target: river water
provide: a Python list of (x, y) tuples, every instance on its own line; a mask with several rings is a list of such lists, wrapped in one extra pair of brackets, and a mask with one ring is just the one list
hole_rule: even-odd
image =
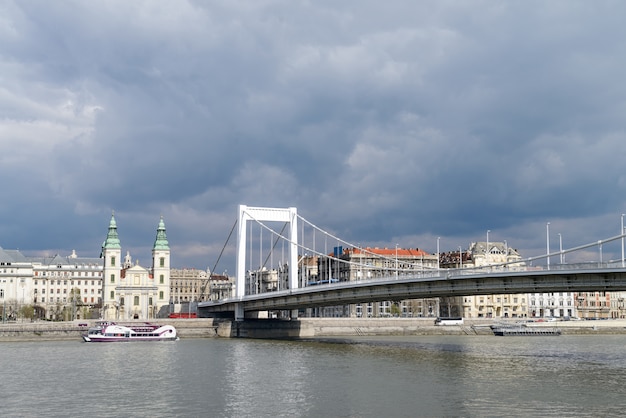
[(626, 405), (626, 336), (596, 335), (550, 337), (433, 336), (361, 338), (296, 341), (229, 339), (183, 339), (177, 342), (90, 344), (77, 341), (23, 342), (0, 342), (0, 413), (5, 417), (87, 416), (102, 417), (414, 417), (452, 416), (456, 417), (545, 416), (622, 416)]

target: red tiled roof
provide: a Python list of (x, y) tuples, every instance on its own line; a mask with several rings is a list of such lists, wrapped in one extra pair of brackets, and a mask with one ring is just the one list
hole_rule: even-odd
[(394, 248), (372, 248), (368, 247), (363, 249), (355, 248), (347, 249), (343, 251), (345, 252), (355, 254), (361, 254), (359, 253), (370, 254), (374, 254), (382, 256), (393, 257), (397, 256), (400, 257), (417, 257), (430, 255), (430, 254), (418, 248), (411, 248), (407, 249), (403, 248), (398, 248), (397, 250)]

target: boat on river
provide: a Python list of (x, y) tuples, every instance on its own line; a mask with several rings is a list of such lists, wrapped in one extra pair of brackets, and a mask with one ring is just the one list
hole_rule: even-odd
[(492, 325), (491, 327), (492, 331), (495, 336), (557, 336), (561, 335), (561, 329), (554, 327), (529, 327), (524, 324), (519, 325)]
[(82, 337), (85, 342), (113, 342), (136, 341), (174, 341), (179, 339), (175, 327), (168, 325), (161, 325), (149, 323), (129, 323), (127, 324), (108, 321), (98, 321), (95, 327), (89, 328), (87, 334), (83, 334)]

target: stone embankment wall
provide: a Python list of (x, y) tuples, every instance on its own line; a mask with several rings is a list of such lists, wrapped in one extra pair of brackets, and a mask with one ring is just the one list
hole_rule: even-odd
[[(87, 333), (89, 326), (95, 326), (95, 320), (87, 321), (59, 322), (38, 321), (36, 322), (18, 322), (0, 323), (0, 342), (7, 341), (34, 341), (57, 340), (71, 340), (82, 341), (81, 335)], [(212, 319), (159, 319), (158, 323), (162, 325), (170, 324), (176, 327), (178, 335), (182, 338), (194, 338), (217, 337), (217, 325), (214, 324)], [(87, 326), (80, 326), (83, 324), (87, 324)]]
[[(271, 319), (248, 320), (240, 322), (223, 319), (203, 318), (199, 319), (159, 319), (158, 324), (170, 324), (176, 327), (180, 338), (210, 338), (214, 337), (237, 338), (300, 338), (358, 336), (444, 335), (493, 335), (489, 325), (506, 323), (513, 324), (515, 320), (505, 321), (486, 319), (465, 320), (463, 325), (445, 326), (434, 326), (434, 319), (414, 318), (302, 318), (295, 321)], [(86, 333), (88, 327), (79, 324), (95, 325), (95, 321), (55, 322), (11, 323), (0, 324), (0, 342), (9, 341), (81, 340), (81, 334)], [(568, 321), (527, 323), (527, 327), (536, 327), (559, 328), (563, 335), (592, 334), (626, 334), (626, 320), (602, 320), (598, 321)]]
[[(222, 337), (265, 338), (302, 338), (356, 336), (391, 336), (414, 335), (483, 335), (494, 336), (490, 326), (494, 324), (513, 324), (518, 321), (512, 320), (504, 321), (489, 319), (475, 319), (465, 320), (463, 325), (434, 325), (434, 319), (416, 318), (370, 318), (366, 319), (348, 318), (302, 318), (296, 321), (276, 320), (248, 320), (239, 323), (225, 320), (217, 323), (217, 336)], [(527, 323), (527, 327), (559, 328), (563, 334), (626, 334), (626, 320), (613, 320), (611, 321), (579, 321), (539, 322)]]

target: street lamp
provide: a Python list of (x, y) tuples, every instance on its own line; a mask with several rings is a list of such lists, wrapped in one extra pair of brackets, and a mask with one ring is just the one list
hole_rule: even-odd
[(563, 264), (564, 262), (564, 257), (562, 243), (562, 237), (561, 233), (558, 233), (559, 238), (559, 242), (560, 260), (560, 264)]
[(398, 244), (396, 244), (395, 249), (396, 250), (395, 253), (396, 258), (395, 263), (395, 270), (396, 280), (398, 277)]
[(550, 267), (550, 258), (549, 254), (550, 254), (549, 232), (549, 228), (550, 222), (547, 222), (546, 227), (546, 246), (547, 250), (546, 254), (547, 262), (547, 268), (549, 271)]
[(440, 268), (440, 237), (437, 237), (437, 270), (441, 269)]
[(462, 248), (463, 247), (459, 246), (459, 267), (461, 270), (463, 266), (462, 265)]
[(509, 267), (508, 263), (509, 261), (509, 256), (508, 245), (507, 240), (504, 240), (505, 252), (505, 269), (508, 269)]
[(486, 235), (487, 237), (486, 245), (485, 256), (485, 264), (488, 264), (487, 255), (489, 252), (489, 233), (492, 231), (488, 230), (487, 231)]
[(619, 233), (622, 237), (622, 268), (624, 268), (624, 215), (622, 212), (622, 220), (621, 225), (622, 223), (622, 228), (620, 232), (619, 230)]
[(24, 322), (24, 308), (25, 300), (24, 291), (25, 283), (25, 279), (21, 279), (20, 281), (20, 285), (22, 290), (22, 302), (21, 306), (22, 322)]

